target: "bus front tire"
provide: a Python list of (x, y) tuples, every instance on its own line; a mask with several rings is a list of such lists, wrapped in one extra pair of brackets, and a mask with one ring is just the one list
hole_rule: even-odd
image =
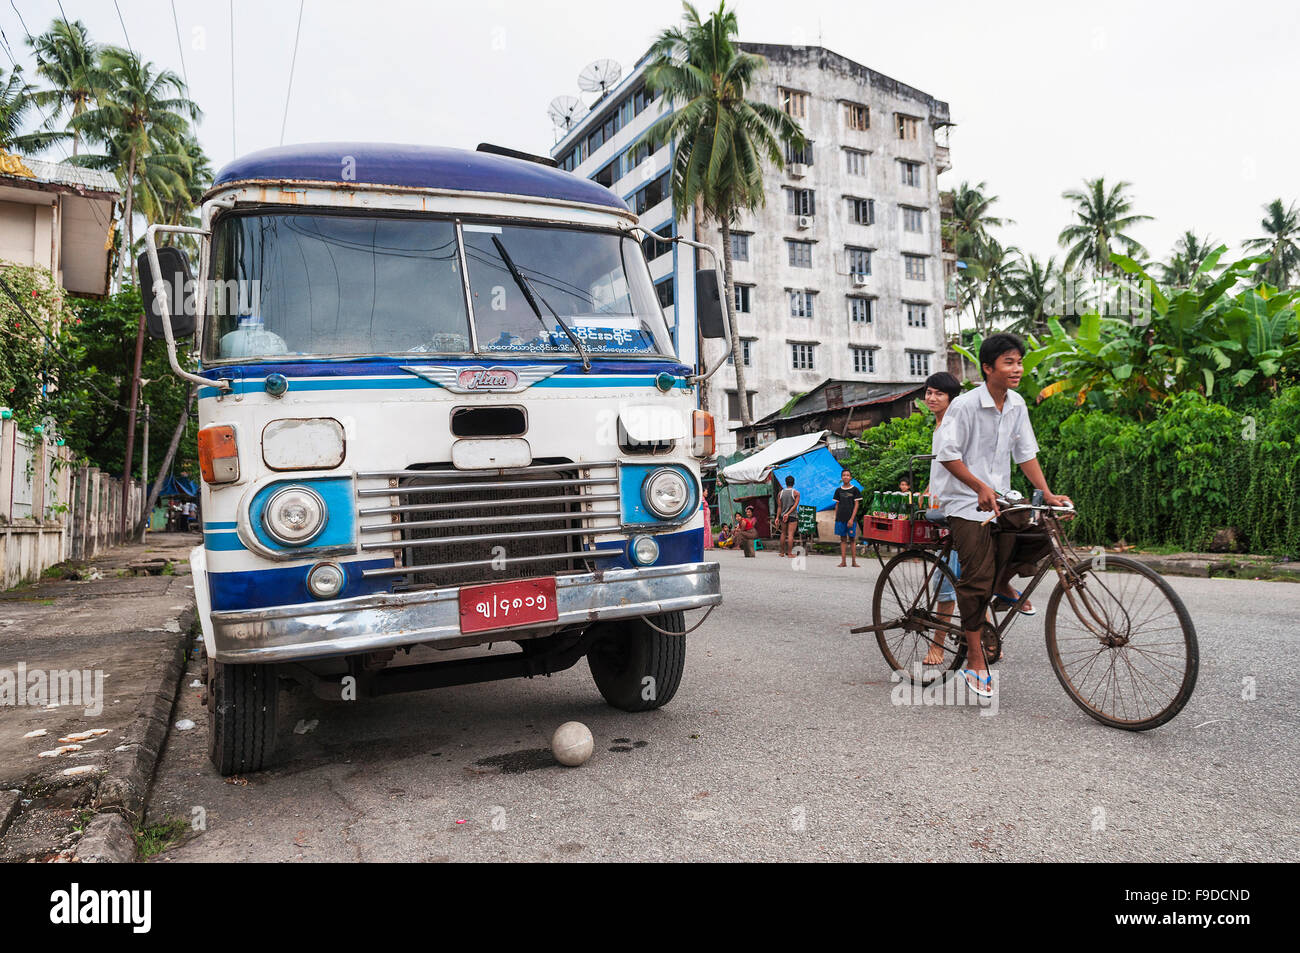
[[(647, 711), (659, 708), (671, 701), (679, 688), (685, 664), (686, 635), (666, 635), (653, 629), (642, 618), (601, 624), (602, 633), (593, 644), (587, 656), (588, 664), (597, 687), (610, 706), (629, 712)], [(682, 632), (686, 628), (684, 614), (678, 610), (651, 617), (655, 625), (671, 632)]]
[(208, 709), (209, 719), (209, 758), (222, 777), (258, 771), (270, 764), (274, 753), (279, 682), (275, 666), (262, 664), (230, 665), (209, 661)]

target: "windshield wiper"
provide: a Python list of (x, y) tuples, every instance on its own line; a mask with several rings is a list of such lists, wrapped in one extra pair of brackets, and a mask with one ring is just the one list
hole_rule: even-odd
[[(516, 266), (498, 236), (493, 235), (492, 240), (498, 252), (545, 331), (549, 332), (528, 281)], [(541, 299), (575, 347), (582, 360), (584, 372), (590, 372), (591, 363), (587, 352), (568, 325), (545, 299)]]

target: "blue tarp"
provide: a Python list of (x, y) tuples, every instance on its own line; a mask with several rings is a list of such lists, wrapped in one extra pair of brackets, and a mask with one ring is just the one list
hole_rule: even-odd
[[(795, 479), (795, 489), (799, 491), (801, 504), (815, 506), (819, 511), (835, 507), (833, 495), (836, 488), (841, 485), (841, 475), (844, 467), (824, 445), (811, 451), (781, 464), (773, 469), (778, 485), (784, 489), (786, 475), (792, 475)], [(862, 489), (861, 484), (853, 480), (852, 485)]]
[(181, 477), (167, 476), (159, 495), (162, 498), (176, 496), (180, 496), (192, 499), (198, 499), (198, 488), (194, 482)]

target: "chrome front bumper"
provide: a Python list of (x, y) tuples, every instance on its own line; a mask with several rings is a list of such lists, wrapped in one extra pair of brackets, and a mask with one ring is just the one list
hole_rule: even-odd
[(213, 612), (211, 618), (215, 661), (226, 663), (257, 663), (291, 661), (359, 653), (426, 643), (448, 648), (537, 637), (574, 624), (646, 616), (668, 611), (708, 607), (721, 603), (718, 563), (702, 563), (610, 571), (557, 577), (558, 620), (537, 628), (461, 634), (458, 588), (369, 596), (320, 603), (238, 611)]

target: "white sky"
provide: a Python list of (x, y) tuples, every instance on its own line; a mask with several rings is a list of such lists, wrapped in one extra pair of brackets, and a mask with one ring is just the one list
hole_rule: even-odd
[[(1016, 221), (1001, 237), (1041, 257), (1059, 253), (1055, 237), (1070, 215), (1060, 192), (1096, 175), (1132, 181), (1136, 210), (1157, 217), (1132, 233), (1160, 258), (1189, 226), (1231, 245), (1259, 233), (1264, 203), (1299, 199), (1300, 5), (1280, 0), (1027, 2), (735, 0), (742, 40), (821, 45), (951, 103), (953, 169), (939, 180), (943, 188), (984, 180), (999, 197), (998, 212)], [(679, 22), (681, 6), (673, 0), (617, 4), (592, 0), (490, 0), (420, 3), (391, 0), (307, 0), (284, 141), (366, 140), (420, 142), (472, 148), (481, 140), (544, 153), (555, 140), (545, 107), (556, 94), (578, 94), (575, 75), (584, 64), (607, 56), (630, 68), (661, 28)], [(240, 154), (279, 143), (299, 3), (288, 0), (233, 0), (235, 45), (233, 123), (230, 3), (174, 0), (192, 94), (206, 112), (199, 135), (217, 168), (232, 157), (232, 127)], [(152, 61), (182, 71), (171, 0), (118, 0), (132, 46)], [(0, 0), (0, 26), (20, 61), (31, 67), (15, 5), (29, 29), (40, 32), (60, 13), (55, 1)], [(84, 21), (97, 41), (123, 44), (123, 29), (110, 0), (62, 0), (67, 16)]]

